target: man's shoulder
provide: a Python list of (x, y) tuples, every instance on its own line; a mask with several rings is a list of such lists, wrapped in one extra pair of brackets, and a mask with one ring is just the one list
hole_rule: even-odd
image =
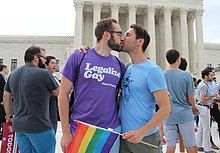
[(144, 62), (144, 65), (147, 70), (150, 71), (157, 69), (162, 71), (162, 70), (159, 65), (158, 65), (154, 63), (150, 60), (146, 60), (148, 61)]
[(48, 75), (52, 76), (52, 75), (47, 69), (39, 68), (37, 70), (36, 68), (36, 73), (43, 75), (49, 76)]
[(4, 80), (4, 78), (2, 74), (0, 74), (0, 80)]
[(205, 88), (209, 88), (207, 84), (208, 83), (206, 83), (203, 81), (201, 81), (198, 86), (198, 89)]

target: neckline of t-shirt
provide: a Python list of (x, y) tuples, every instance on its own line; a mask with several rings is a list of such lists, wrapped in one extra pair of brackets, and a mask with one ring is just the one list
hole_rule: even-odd
[(92, 51), (98, 56), (102, 58), (103, 58), (107, 59), (112, 57), (112, 56), (111, 52), (108, 56), (103, 56), (97, 53), (95, 49), (96, 48), (92, 48)]
[(132, 66), (145, 64), (146, 63), (150, 62), (149, 58), (148, 60), (142, 61), (144, 62), (136, 63), (131, 63)]

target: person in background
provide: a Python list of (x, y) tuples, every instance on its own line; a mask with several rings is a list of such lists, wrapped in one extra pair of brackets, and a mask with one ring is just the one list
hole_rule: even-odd
[(9, 71), (8, 67), (5, 65), (0, 65), (0, 141), (2, 138), (2, 125), (4, 121), (5, 123), (5, 113), (3, 103), (3, 98), (4, 88), (7, 81), (6, 75), (7, 76), (9, 72)]
[(168, 89), (169, 92), (172, 98), (172, 109), (171, 113), (167, 119), (163, 122), (163, 126), (165, 135), (167, 142), (167, 148), (166, 153), (174, 153), (176, 148), (176, 144), (180, 135), (183, 140), (183, 143), (188, 153), (197, 153), (197, 149), (194, 128), (194, 119), (193, 114), (199, 113), (197, 112), (199, 111), (195, 108), (194, 91), (193, 79), (190, 73), (180, 70), (179, 68), (181, 60), (180, 59), (180, 54), (176, 49), (171, 49), (166, 52), (166, 58), (169, 64), (169, 69), (164, 71), (164, 74)]
[(213, 81), (214, 75), (213, 71), (210, 69), (205, 68), (201, 73), (202, 77), (203, 80), (199, 83), (197, 90), (196, 100), (197, 98), (198, 100), (198, 105), (202, 105), (200, 106), (204, 107), (203, 112), (200, 111), (199, 118), (199, 124), (197, 134), (197, 139), (198, 151), (205, 151), (205, 153), (215, 153), (215, 151), (211, 149), (210, 134), (211, 130), (210, 125), (210, 108), (213, 102), (213, 100), (212, 99), (218, 96), (218, 93), (216, 92), (211, 92), (211, 88), (209, 87), (208, 83)]
[(180, 64), (178, 68), (181, 70), (186, 71), (188, 63), (187, 62), (185, 58), (181, 57), (180, 59), (180, 61), (181, 59)]
[[(58, 100), (57, 96), (53, 95), (51, 95), (50, 100), (49, 108), (50, 118), (55, 132), (55, 134), (57, 130), (58, 114)], [(45, 66), (47, 67), (45, 67), (54, 77), (54, 78), (59, 85), (60, 85), (59, 80), (55, 74), (56, 70), (56, 58), (53, 56), (48, 56), (46, 57)]]
[[(198, 85), (198, 81), (194, 76), (193, 79), (194, 85), (195, 93), (194, 97), (197, 104), (198, 100), (196, 98), (197, 89)], [(195, 128), (195, 132), (199, 131), (198, 130), (199, 116), (198, 114), (194, 116), (195, 124), (196, 122)]]
[[(210, 108), (210, 117), (211, 115), (210, 124), (211, 128), (212, 126), (212, 122), (213, 118), (217, 123), (217, 126), (220, 127), (220, 113), (219, 111), (217, 101), (218, 103), (219, 99), (220, 98), (216, 97), (212, 99), (213, 101), (213, 102)], [(210, 88), (210, 93), (213, 94), (217, 92), (218, 94), (218, 90), (216, 82), (216, 78), (217, 77), (213, 77), (213, 80), (210, 82), (208, 82), (209, 90)], [(210, 132), (210, 136), (211, 148), (214, 149), (219, 150), (219, 148), (214, 142), (212, 138), (211, 131)], [(212, 67), (208, 67), (205, 69), (210, 69), (214, 75), (215, 76), (215, 69)], [(218, 132), (219, 134), (219, 139), (220, 137), (220, 132)]]
[[(18, 142), (19, 150), (22, 153), (55, 153), (55, 149), (56, 141), (55, 135), (50, 118), (49, 113), (49, 101), (51, 94), (58, 95), (59, 90), (59, 86), (50, 72), (40, 67), (44, 67), (45, 61), (45, 50), (42, 48), (33, 46), (27, 49), (24, 56), (25, 64), (12, 72), (9, 77), (6, 84), (4, 93), (4, 97), (3, 101), (6, 114), (6, 122), (12, 122), (12, 130), (15, 131)], [(11, 97), (13, 97), (13, 102), (12, 104)]]
[[(186, 71), (188, 63), (187, 65), (187, 63), (186, 59), (182, 57), (180, 59), (181, 61), (179, 67), (180, 70)], [(184, 147), (182, 138), (180, 135), (179, 140), (179, 149), (180, 153), (184, 153), (185, 151), (185, 147)]]

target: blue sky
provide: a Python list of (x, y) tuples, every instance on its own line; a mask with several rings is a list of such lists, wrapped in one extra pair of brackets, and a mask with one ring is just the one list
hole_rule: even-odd
[[(74, 16), (74, 9), (73, 0), (0, 0), (0, 35), (39, 35), (62, 36), (70, 36), (74, 35), (74, 23), (75, 25)], [(203, 28), (204, 42), (215, 42), (220, 43), (220, 0), (204, 0), (204, 8), (205, 10), (203, 16)]]

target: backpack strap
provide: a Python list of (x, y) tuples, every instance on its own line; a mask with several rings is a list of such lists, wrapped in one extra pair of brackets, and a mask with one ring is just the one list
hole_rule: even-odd
[(117, 56), (114, 56), (117, 60), (120, 66), (120, 69), (122, 75), (122, 66), (120, 61)]
[(73, 93), (72, 91), (70, 98), (71, 96), (69, 103), (69, 109), (71, 112), (71, 109), (74, 103), (75, 93), (75, 92), (77, 88), (78, 83), (78, 79), (80, 72), (80, 68), (83, 60), (86, 54), (87, 53), (84, 53), (77, 68), (75, 81), (74, 84), (74, 88)]
[(78, 79), (80, 72), (80, 67), (84, 58), (86, 54), (87, 53), (84, 53), (82, 58), (81, 59), (81, 60), (77, 68), (76, 78), (75, 85), (76, 83), (77, 81), (78, 83)]

